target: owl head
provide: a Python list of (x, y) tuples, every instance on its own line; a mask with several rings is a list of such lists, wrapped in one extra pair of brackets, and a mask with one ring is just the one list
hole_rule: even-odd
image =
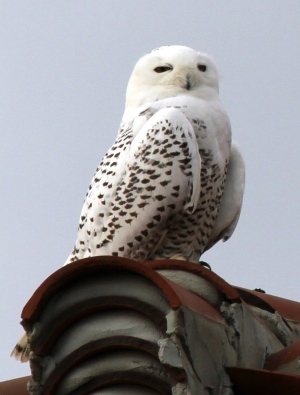
[(203, 98), (210, 93), (218, 94), (218, 72), (211, 58), (206, 54), (198, 52), (188, 47), (175, 45), (177, 46), (164, 46), (154, 50), (140, 59), (135, 66), (128, 83), (126, 98), (126, 108), (130, 107), (134, 108), (149, 102), (153, 102), (159, 100), (184, 94), (196, 97)]

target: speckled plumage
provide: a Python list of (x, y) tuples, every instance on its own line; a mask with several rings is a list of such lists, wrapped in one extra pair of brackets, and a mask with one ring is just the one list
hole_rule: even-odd
[(123, 256), (138, 260), (179, 257), (196, 262), (209, 244), (214, 244), (218, 236), (214, 240), (210, 239), (221, 204), (231, 147), (231, 133), (229, 120), (218, 97), (218, 76), (214, 64), (208, 56), (182, 46), (160, 47), (141, 59), (136, 65), (128, 85), (126, 107), (117, 139), (98, 167), (88, 191), (81, 215), (76, 243), (74, 249), (66, 263), (89, 256), (102, 255)]

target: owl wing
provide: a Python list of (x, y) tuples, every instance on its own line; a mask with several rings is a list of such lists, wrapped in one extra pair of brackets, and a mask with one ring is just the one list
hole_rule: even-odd
[(206, 246), (205, 252), (221, 239), (225, 242), (230, 238), (234, 231), (238, 222), (242, 205), (245, 182), (245, 166), (243, 158), (239, 149), (236, 143), (232, 141), (231, 152), (228, 167), (224, 191), (219, 212), (208, 242)]
[(193, 213), (198, 203), (200, 192), (200, 178), (201, 160), (198, 150), (197, 140), (192, 126), (184, 114), (176, 108), (164, 108), (152, 114), (150, 109), (143, 110), (124, 131), (119, 133), (117, 140), (100, 165), (88, 192), (81, 216), (75, 248), (66, 263), (89, 256), (104, 255), (113, 255), (124, 256), (138, 260), (144, 260), (156, 247), (170, 222), (170, 218), (175, 217), (178, 212), (183, 211)]

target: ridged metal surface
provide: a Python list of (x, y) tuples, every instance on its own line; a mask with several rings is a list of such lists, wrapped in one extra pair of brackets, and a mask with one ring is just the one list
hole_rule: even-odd
[[(271, 384), (272, 373), (278, 382), (282, 379), (287, 385), (289, 395), (296, 395), (298, 366), (300, 358), (300, 304), (252, 291), (232, 287), (214, 273), (198, 265), (181, 261), (154, 261), (142, 263), (116, 257), (96, 257), (86, 259), (61, 268), (42, 283), (25, 306), (22, 315), (24, 327), (27, 331), (31, 344), (30, 362), (32, 374), (30, 389), (31, 395), (137, 394), (144, 395), (165, 394), (188, 395), (230, 395), (250, 393), (245, 385), (257, 377), (260, 381), (252, 384), (256, 395), (271, 393), (266, 390)], [(11, 395), (18, 394), (12, 390)]]

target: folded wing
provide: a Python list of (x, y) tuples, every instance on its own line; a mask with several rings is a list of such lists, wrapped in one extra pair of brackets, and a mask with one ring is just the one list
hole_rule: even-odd
[(220, 240), (226, 241), (230, 238), (234, 231), (238, 222), (242, 205), (245, 182), (245, 166), (243, 158), (237, 145), (234, 141), (231, 146), (231, 151), (227, 173), (225, 186), (220, 209), (209, 240), (206, 246), (205, 251), (209, 249)]

